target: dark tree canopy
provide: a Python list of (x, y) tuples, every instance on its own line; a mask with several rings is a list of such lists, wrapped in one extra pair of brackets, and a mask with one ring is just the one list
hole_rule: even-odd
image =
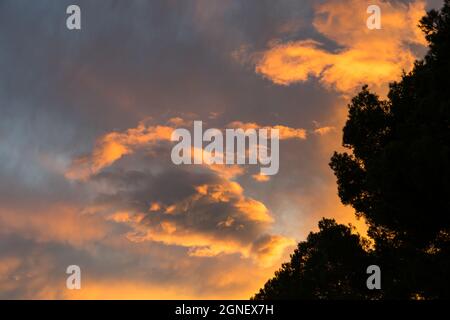
[(292, 256), (290, 263), (285, 264), (255, 297), (259, 299), (274, 298), (372, 298), (377, 296), (364, 287), (366, 275), (358, 275), (359, 271), (365, 272), (368, 261), (375, 261), (381, 266), (383, 277), (383, 287), (378, 297), (391, 298), (450, 298), (450, 71), (450, 0), (445, 0), (444, 7), (439, 11), (431, 11), (419, 22), (429, 44), (429, 51), (423, 60), (416, 62), (412, 71), (403, 75), (399, 82), (392, 83), (386, 100), (381, 99), (364, 86), (349, 104), (348, 119), (343, 130), (343, 145), (350, 151), (333, 155), (330, 165), (337, 178), (338, 192), (342, 202), (353, 207), (357, 215), (365, 218), (369, 226), (369, 235), (375, 244), (371, 250), (365, 250), (360, 238), (350, 234), (350, 230), (329, 220), (321, 220), (319, 233), (311, 233), (306, 242), (302, 242)]
[(352, 205), (358, 214), (363, 215), (374, 228), (385, 228), (396, 233), (399, 240), (407, 242), (421, 248), (426, 248), (435, 240), (439, 232), (447, 230), (450, 226), (450, 93), (449, 87), (450, 63), (450, 8), (448, 0), (440, 12), (432, 11), (421, 21), (420, 25), (430, 43), (430, 50), (423, 61), (416, 62), (414, 69), (409, 74), (404, 74), (401, 81), (391, 84), (387, 101), (382, 101), (365, 87), (352, 101), (349, 107), (348, 120), (344, 128), (343, 143), (352, 152), (333, 155), (331, 166), (337, 176), (339, 194), (343, 203)]
[(333, 220), (324, 219), (319, 222), (319, 232), (315, 233), (311, 232), (306, 241), (299, 243), (297, 248), (291, 256), (291, 261), (283, 264), (280, 270), (275, 273), (275, 277), (267, 282), (254, 299), (342, 299), (367, 298), (371, 293), (366, 288), (366, 269), (370, 261), (370, 256), (366, 250), (368, 245), (366, 240), (362, 239), (359, 235), (353, 233), (351, 228), (337, 223)]

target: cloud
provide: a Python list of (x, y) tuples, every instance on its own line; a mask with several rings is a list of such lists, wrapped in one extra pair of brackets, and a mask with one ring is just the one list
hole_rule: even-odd
[[(266, 265), (279, 259), (285, 248), (293, 244), (293, 240), (279, 235), (271, 235), (270, 232), (274, 219), (270, 211), (263, 202), (245, 195), (244, 188), (234, 179), (245, 172), (245, 167), (233, 165), (172, 166), (162, 154), (169, 154), (171, 132), (176, 128), (164, 125), (146, 125), (143, 120), (137, 127), (120, 132), (107, 133), (98, 139), (92, 152), (88, 155), (75, 160), (66, 175), (67, 179), (80, 179), (92, 192), (93, 202), (84, 209), (85, 214), (103, 217), (107, 220), (123, 226), (127, 231), (123, 236), (133, 243), (149, 242), (186, 248), (188, 256), (197, 257), (212, 257), (224, 254), (237, 254), (244, 259), (251, 259), (258, 263)], [(280, 130), (281, 139), (306, 139), (306, 130), (277, 125), (272, 127)], [(235, 121), (227, 127), (254, 128), (263, 128), (260, 125)], [(264, 254), (257, 248), (261, 242), (261, 237), (277, 239), (265, 245)], [(168, 121), (175, 125), (185, 125), (186, 121), (176, 117)], [(151, 173), (149, 167), (159, 163), (157, 172)], [(125, 158), (119, 169), (115, 164), (120, 158)], [(158, 149), (158, 141), (163, 143), (162, 149)], [(109, 166), (109, 171), (101, 170)]]
[(261, 264), (271, 265), (274, 260), (278, 259), (278, 257), (282, 255), (284, 248), (290, 246), (295, 245), (295, 241), (291, 239), (277, 235), (265, 235), (255, 241), (252, 247), (252, 251), (254, 255), (256, 255)]
[(4, 257), (0, 257), (0, 285), (4, 291), (14, 290), (14, 284), (13, 279), (12, 275), (18, 270), (22, 263), (20, 258), (15, 256), (8, 256)]
[[(125, 226), (128, 231), (123, 235), (133, 243), (149, 242), (186, 248), (188, 256), (197, 257), (213, 257), (225, 254), (237, 254), (244, 258), (266, 266), (278, 260), (286, 248), (295, 243), (291, 238), (271, 233), (271, 228), (275, 221), (271, 212), (263, 202), (245, 195), (244, 187), (234, 179), (246, 173), (246, 166), (229, 165), (171, 166), (161, 154), (169, 154), (171, 132), (178, 126), (185, 126), (193, 123), (174, 116), (166, 123), (170, 125), (148, 125), (142, 120), (137, 127), (120, 132), (107, 133), (98, 139), (91, 153), (75, 160), (66, 174), (67, 179), (81, 179), (92, 190), (94, 201), (83, 210), (93, 216), (102, 216), (106, 219)], [(232, 121), (225, 128), (257, 129), (266, 128), (279, 129), (280, 140), (306, 140), (308, 130), (282, 125), (262, 125), (255, 122)], [(316, 128), (309, 131), (320, 136), (332, 131), (332, 127), (320, 127), (315, 123)], [(268, 177), (254, 174), (252, 178), (258, 182), (269, 182)], [(158, 170), (151, 174), (150, 166), (157, 166)], [(120, 167), (116, 165), (116, 161), (124, 157)], [(203, 157), (210, 156), (203, 151)]]
[(157, 126), (146, 126), (145, 122), (141, 122), (136, 128), (129, 129), (124, 132), (111, 132), (100, 137), (96, 142), (91, 155), (80, 157), (74, 160), (72, 165), (66, 173), (66, 177), (70, 179), (86, 179), (90, 176), (97, 173), (102, 169), (112, 164), (125, 155), (133, 153), (135, 149), (144, 146), (153, 144), (159, 141), (169, 141), (174, 127), (155, 125)]
[(331, 126), (325, 126), (323, 127), (319, 127), (315, 129), (314, 128), (314, 133), (318, 135), (322, 136), (326, 134), (330, 133), (330, 132), (335, 130), (335, 127)]
[(17, 205), (11, 208), (5, 207), (0, 208), (0, 234), (6, 235), (13, 234), (21, 234), (40, 243), (47, 243), (56, 242), (69, 244), (74, 247), (82, 247), (86, 244), (92, 241), (99, 241), (105, 238), (107, 234), (111, 232), (111, 226), (108, 226), (102, 218), (90, 215), (80, 215), (81, 206), (76, 206), (66, 203), (53, 203), (43, 206), (36, 205), (32, 208), (27, 206), (22, 208)]
[[(155, 147), (159, 142), (171, 143), (171, 137), (172, 133), (177, 127), (190, 125), (191, 121), (184, 120), (179, 117), (173, 117), (167, 121), (173, 126), (163, 125), (146, 125), (147, 120), (141, 121), (136, 128), (131, 128), (121, 132), (114, 131), (106, 134), (97, 139), (92, 152), (88, 155), (81, 156), (73, 160), (71, 166), (65, 171), (65, 177), (71, 180), (85, 180), (111, 165), (123, 157), (134, 153), (139, 149)], [(227, 126), (230, 128), (253, 129), (268, 128), (279, 129), (280, 140), (295, 139), (306, 140), (307, 130), (300, 128), (293, 128), (281, 125), (268, 126), (264, 126), (254, 123), (246, 123), (239, 121), (234, 121)], [(205, 165), (211, 170), (225, 177), (230, 178), (243, 174), (244, 170), (241, 166)], [(202, 157), (209, 157), (212, 155), (202, 150)], [(191, 152), (195, 156), (197, 152)]]
[(252, 178), (256, 181), (261, 182), (266, 182), (270, 180), (270, 176), (267, 175), (255, 174), (253, 176), (252, 174)]
[[(172, 194), (181, 196), (173, 196), (169, 199), (161, 199), (152, 190), (162, 186), (159, 181), (168, 181), (163, 183), (170, 183), (166, 178), (167, 173), (158, 178), (147, 175), (145, 179), (151, 184), (147, 187), (143, 185), (138, 189), (134, 189), (131, 182), (117, 183), (121, 178), (128, 179), (126, 174), (116, 173), (116, 177), (112, 180), (106, 176), (102, 178), (108, 180), (112, 189), (116, 188), (114, 184), (126, 186), (111, 192), (110, 197), (99, 196), (98, 203), (85, 210), (91, 214), (103, 215), (116, 222), (127, 226), (129, 230), (126, 234), (127, 239), (134, 243), (149, 242), (155, 242), (171, 246), (179, 246), (187, 248), (189, 256), (206, 257), (211, 257), (223, 254), (238, 254), (245, 258), (251, 258), (258, 262), (266, 264), (279, 258), (285, 248), (293, 244), (292, 240), (281, 236), (276, 236), (277, 242), (273, 242), (263, 260), (260, 253), (254, 249), (260, 238), (268, 232), (273, 222), (273, 218), (268, 208), (261, 202), (255, 199), (245, 196), (243, 187), (238, 183), (227, 179), (213, 171), (202, 173), (177, 169), (177, 176), (183, 179), (177, 184), (171, 184)], [(187, 194), (179, 191), (184, 189), (189, 190)], [(149, 210), (145, 203), (151, 203)]]
[(348, 93), (366, 83), (377, 87), (398, 78), (401, 74), (401, 70), (409, 70), (412, 66), (416, 56), (410, 46), (427, 44), (417, 25), (419, 20), (425, 13), (425, 2), (418, 0), (412, 3), (407, 4), (399, 2), (378, 2), (381, 8), (382, 30), (369, 30), (366, 26), (366, 21), (369, 15), (365, 12), (370, 2), (357, 0), (342, 0), (322, 3), (316, 7), (314, 25), (318, 32), (336, 43), (339, 47), (333, 50), (327, 49), (323, 43), (312, 39), (273, 43), (269, 49), (262, 53), (262, 57), (256, 64), (255, 71), (279, 85), (288, 85), (298, 82), (304, 82), (313, 77), (326, 87), (335, 89), (344, 93)]
[(263, 126), (259, 124), (252, 122), (248, 122), (234, 121), (229, 124), (228, 127), (233, 128), (240, 128), (244, 130), (251, 129), (264, 129), (262, 128), (271, 129), (275, 129), (279, 130), (279, 136), (280, 140), (297, 139), (301, 140), (305, 140), (307, 136), (307, 131), (302, 128), (293, 128), (283, 125)]
[(157, 284), (147, 283), (141, 280), (111, 279), (92, 279), (80, 290), (70, 290), (65, 291), (61, 298), (67, 299), (100, 300), (160, 300), (195, 299), (196, 295), (193, 293), (186, 290), (182, 291), (178, 286), (172, 285), (167, 285), (163, 287)]

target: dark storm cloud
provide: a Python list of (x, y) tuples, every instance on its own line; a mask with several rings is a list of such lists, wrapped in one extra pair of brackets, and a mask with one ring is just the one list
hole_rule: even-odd
[[(87, 121), (97, 126), (107, 125), (122, 128), (132, 126), (144, 115), (170, 111), (196, 112), (206, 116), (207, 111), (228, 112), (229, 121), (238, 110), (240, 116), (254, 118), (255, 114), (267, 114), (271, 117), (284, 109), (291, 111), (308, 108), (297, 88), (281, 89), (268, 85), (250, 70), (244, 70), (231, 59), (231, 53), (242, 45), (249, 44), (258, 49), (277, 36), (272, 30), (286, 23), (294, 13), (298, 16), (291, 19), (304, 18), (311, 8), (306, 5), (291, 1), (277, 3), (277, 10), (272, 10), (268, 2), (258, 1), (258, 6), (247, 2), (230, 2), (225, 5), (223, 1), (187, 2), (154, 1), (150, 2), (131, 1), (127, 2), (105, 1), (95, 4), (91, 1), (79, 2), (83, 16), (83, 29), (80, 33), (66, 31), (64, 23), (66, 2), (43, 1), (32, 3), (19, 1), (14, 5), (6, 5), (2, 18), (2, 25), (5, 35), (6, 58), (7, 92), (15, 98), (25, 97), (42, 98), (34, 101), (34, 108), (67, 114), (66, 122)], [(128, 111), (124, 116), (124, 107)], [(321, 100), (318, 94), (316, 100)]]

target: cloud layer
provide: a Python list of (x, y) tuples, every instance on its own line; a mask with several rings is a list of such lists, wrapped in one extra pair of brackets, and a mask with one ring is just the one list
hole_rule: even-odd
[(315, 13), (314, 26), (322, 35), (336, 44), (336, 49), (327, 49), (323, 42), (312, 39), (300, 40), (276, 43), (263, 53), (262, 58), (256, 63), (256, 71), (273, 82), (280, 85), (287, 85), (297, 82), (304, 82), (313, 77), (318, 79), (324, 86), (336, 89), (344, 93), (351, 92), (365, 83), (377, 87), (393, 80), (401, 75), (401, 70), (409, 70), (416, 58), (411, 46), (426, 44), (423, 36), (417, 26), (419, 20), (425, 13), (425, 1), (416, 1), (411, 3), (391, 2), (380, 2), (382, 30), (371, 30), (366, 27), (366, 21), (369, 16), (365, 10), (373, 2), (353, 0), (344, 1), (330, 1), (317, 5)]
[[(293, 1), (289, 0), (202, 1), (77, 1), (82, 10), (82, 32), (67, 32), (64, 21), (69, 1), (2, 0), (0, 4), (0, 171), (0, 298), (15, 299), (101, 298), (156, 299), (248, 298), (258, 290), (288, 256), (296, 242), (305, 238), (322, 216), (335, 217), (341, 223), (353, 222), (364, 232), (364, 222), (355, 221), (352, 210), (340, 204), (333, 175), (328, 166), (330, 155), (341, 146), (341, 129), (346, 119), (345, 96), (364, 81), (385, 91), (386, 83), (397, 78), (402, 68), (407, 69), (423, 49), (423, 38), (415, 26), (424, 8), (421, 1), (382, 1), (382, 31), (370, 31), (365, 27), (366, 3), (354, 0)], [(276, 128), (280, 130), (280, 171), (274, 176), (264, 176), (253, 166), (219, 165), (176, 166), (170, 161), (171, 135), (174, 128), (191, 128), (193, 120), (202, 120), (206, 128)], [(72, 291), (65, 288), (67, 265), (78, 264), (82, 271), (82, 290)]]

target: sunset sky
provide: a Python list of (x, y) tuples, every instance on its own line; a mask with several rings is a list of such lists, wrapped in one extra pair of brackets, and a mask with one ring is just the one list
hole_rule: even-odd
[[(288, 0), (206, 0), (114, 1), (0, 0), (0, 299), (67, 299), (214, 299), (248, 298), (258, 290), (310, 231), (314, 231), (321, 217), (335, 218), (338, 222), (355, 224), (361, 233), (365, 232), (364, 222), (355, 219), (352, 209), (340, 204), (334, 175), (327, 165), (334, 150), (341, 150), (341, 135), (349, 100), (365, 82), (381, 96), (386, 94), (389, 82), (399, 79), (402, 70), (409, 71), (415, 59), (423, 57), (426, 43), (417, 25), (426, 10), (441, 7), (442, 1)], [(175, 128), (191, 128), (195, 120), (202, 120), (205, 128), (258, 127), (280, 128), (280, 170), (275, 176), (262, 177), (255, 166), (176, 165), (172, 163), (170, 135)], [(78, 3), (82, 13), (82, 31), (69, 31), (66, 27), (66, 7)], [(82, 271), (82, 290), (66, 289), (66, 267), (79, 264)], [(369, 30), (366, 26), (368, 4), (379, 4), (382, 15), (382, 30)]]

